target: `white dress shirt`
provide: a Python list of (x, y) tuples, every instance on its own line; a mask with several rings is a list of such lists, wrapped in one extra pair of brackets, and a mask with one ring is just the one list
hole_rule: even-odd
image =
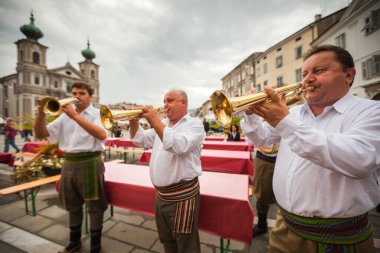
[[(47, 127), (49, 134), (48, 139), (50, 143), (55, 143), (59, 141), (59, 147), (63, 152), (72, 153), (91, 152), (100, 151), (104, 151), (106, 139), (102, 141), (96, 138), (91, 135), (85, 130), (76, 122), (69, 117), (63, 112), (59, 117), (49, 124), (48, 123)], [(91, 105), (81, 112), (81, 116), (93, 123), (103, 128), (106, 133), (107, 133), (103, 126), (101, 122), (99, 109), (96, 109)]]
[(137, 146), (147, 148), (152, 148), (152, 155), (150, 161), (150, 175), (152, 183), (157, 186), (165, 186), (176, 183), (182, 180), (190, 180), (202, 174), (200, 158), (205, 133), (202, 122), (198, 119), (186, 115), (172, 127), (168, 127), (169, 123), (168, 119), (162, 119), (165, 126), (163, 134), (163, 141), (159, 138), (154, 129), (145, 130), (140, 126), (132, 140)]
[(302, 216), (311, 217), (315, 216), (327, 218), (334, 217), (351, 217), (363, 214), (380, 203), (380, 192), (377, 182), (380, 165), (380, 102), (364, 99), (348, 94), (333, 105), (325, 108), (324, 112), (316, 118), (307, 104), (297, 106), (290, 109), (290, 113), (274, 129), (265, 122), (261, 125), (259, 117), (254, 115), (246, 115), (242, 123), (242, 128), (247, 138), (251, 139), (255, 145), (267, 145), (281, 141), (277, 158), (273, 180), (273, 188), (276, 199), (280, 206), (292, 213)]

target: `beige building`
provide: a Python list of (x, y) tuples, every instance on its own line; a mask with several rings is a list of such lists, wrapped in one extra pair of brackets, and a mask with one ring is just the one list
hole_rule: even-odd
[(351, 88), (351, 93), (360, 97), (376, 100), (380, 100), (380, 1), (376, 0), (353, 0), (345, 13), (337, 24), (313, 42), (313, 45), (330, 44), (341, 46), (350, 52), (353, 57), (356, 69), (356, 76), (353, 84)]
[(276, 87), (280, 87), (289, 84), (300, 82), (302, 78), (302, 72), (303, 54), (310, 49), (310, 44), (313, 41), (339, 21), (340, 17), (343, 15), (346, 8), (345, 8), (323, 18), (319, 15), (315, 15), (315, 21), (268, 49), (255, 59), (256, 77), (255, 87), (257, 91), (262, 91), (265, 86)]
[(264, 52), (257, 52), (253, 53), (221, 79), (223, 88), (228, 97), (232, 97), (244, 94), (254, 88), (259, 92), (263, 90), (265, 86), (277, 87), (301, 81), (301, 68), (303, 60), (302, 55), (310, 48), (310, 44), (317, 38), (339, 21), (340, 17), (343, 15), (346, 8), (345, 8), (323, 18), (319, 15), (315, 15), (315, 21), (271, 47)]
[(73, 67), (70, 63), (66, 63), (64, 66), (52, 69), (49, 69), (46, 64), (47, 60), (47, 51), (48, 47), (40, 43), (38, 40), (43, 37), (43, 33), (34, 23), (34, 18), (32, 13), (30, 19), (30, 23), (19, 28), (26, 37), (15, 42), (17, 49), (17, 60), (16, 73), (0, 78), (0, 115), (7, 117), (12, 117), (19, 121), (34, 115), (37, 106), (36, 101), (46, 96), (50, 96), (58, 98), (71, 97), (71, 84), (76, 81), (84, 81), (90, 84), (94, 90), (94, 105), (98, 105), (99, 101), (99, 66), (92, 61), (96, 54), (90, 48), (90, 42), (87, 43), (87, 48), (81, 52), (85, 60), (79, 63), (79, 70)]
[(261, 55), (260, 51), (253, 53), (226, 75), (222, 79), (223, 90), (224, 90), (228, 97), (232, 97), (237, 95), (241, 95), (245, 93), (250, 91), (253, 86), (254, 88), (255, 80), (255, 59)]
[[(228, 97), (233, 97), (240, 96), (249, 92), (255, 87), (257, 93), (263, 90), (265, 86), (279, 87), (301, 81), (302, 76), (301, 69), (303, 61), (302, 57), (305, 52), (310, 48), (310, 44), (321, 35), (337, 23), (347, 8), (344, 8), (324, 18), (319, 15), (315, 15), (315, 21), (271, 47), (264, 52), (254, 52), (226, 75), (221, 79), (222, 83), (222, 88)], [(200, 111), (206, 111), (209, 104), (205, 103)], [(237, 114), (236, 117), (242, 116)]]

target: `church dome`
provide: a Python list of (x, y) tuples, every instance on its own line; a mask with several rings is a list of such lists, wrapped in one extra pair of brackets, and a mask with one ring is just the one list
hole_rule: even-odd
[(87, 45), (87, 49), (82, 50), (82, 52), (83, 58), (84, 56), (87, 61), (92, 61), (92, 59), (96, 57), (96, 56), (95, 52), (90, 49), (90, 43), (88, 40)]
[(34, 24), (34, 18), (33, 13), (31, 13), (30, 22), (31, 20), (30, 24), (27, 24), (20, 27), (21, 32), (27, 37), (27, 39), (38, 41), (37, 40), (43, 37), (43, 34), (39, 28)]

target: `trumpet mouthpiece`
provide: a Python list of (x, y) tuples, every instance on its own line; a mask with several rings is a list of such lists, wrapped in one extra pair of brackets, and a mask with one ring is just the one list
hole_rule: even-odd
[(315, 89), (315, 87), (311, 86), (308, 87), (302, 90), (302, 92), (309, 91), (314, 91)]

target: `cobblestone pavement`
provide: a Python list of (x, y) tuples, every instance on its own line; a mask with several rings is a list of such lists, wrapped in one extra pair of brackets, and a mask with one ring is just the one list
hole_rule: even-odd
[[(0, 252), (15, 253), (23, 252), (34, 253), (56, 252), (68, 243), (69, 231), (67, 227), (68, 214), (61, 207), (58, 202), (58, 197), (53, 184), (41, 187), (36, 200), (37, 215), (33, 217), (25, 214), (24, 202), (21, 195), (14, 194), (7, 196), (0, 196)], [(102, 252), (106, 253), (131, 252), (135, 253), (152, 252), (163, 252), (163, 248), (158, 239), (154, 218), (135, 212), (119, 208), (114, 208), (114, 216), (109, 220), (104, 223), (102, 241)], [(268, 235), (263, 235), (254, 240), (248, 245), (235, 241), (231, 241), (230, 252), (263, 253), (268, 251)], [(220, 239), (219, 237), (200, 231), (201, 243), (201, 251), (207, 253), (213, 253), (220, 252)], [(9, 175), (13, 173), (13, 168), (0, 163), (0, 188), (4, 188), (12, 185)], [(371, 210), (371, 218), (374, 228), (375, 242), (378, 252), (380, 252), (380, 217), (377, 212)], [(271, 228), (274, 224), (274, 219), (277, 208), (272, 205), (268, 217), (268, 223)], [(84, 245), (80, 252), (89, 252), (89, 244), (90, 240), (89, 235), (83, 235), (83, 241)], [(20, 148), (23, 144), (23, 140), (19, 136), (15, 142)], [(0, 136), (0, 150), (3, 150), (3, 136)], [(255, 198), (251, 197), (251, 205), (255, 207)], [(116, 154), (111, 158), (118, 158)], [(108, 212), (104, 215), (107, 216)]]

